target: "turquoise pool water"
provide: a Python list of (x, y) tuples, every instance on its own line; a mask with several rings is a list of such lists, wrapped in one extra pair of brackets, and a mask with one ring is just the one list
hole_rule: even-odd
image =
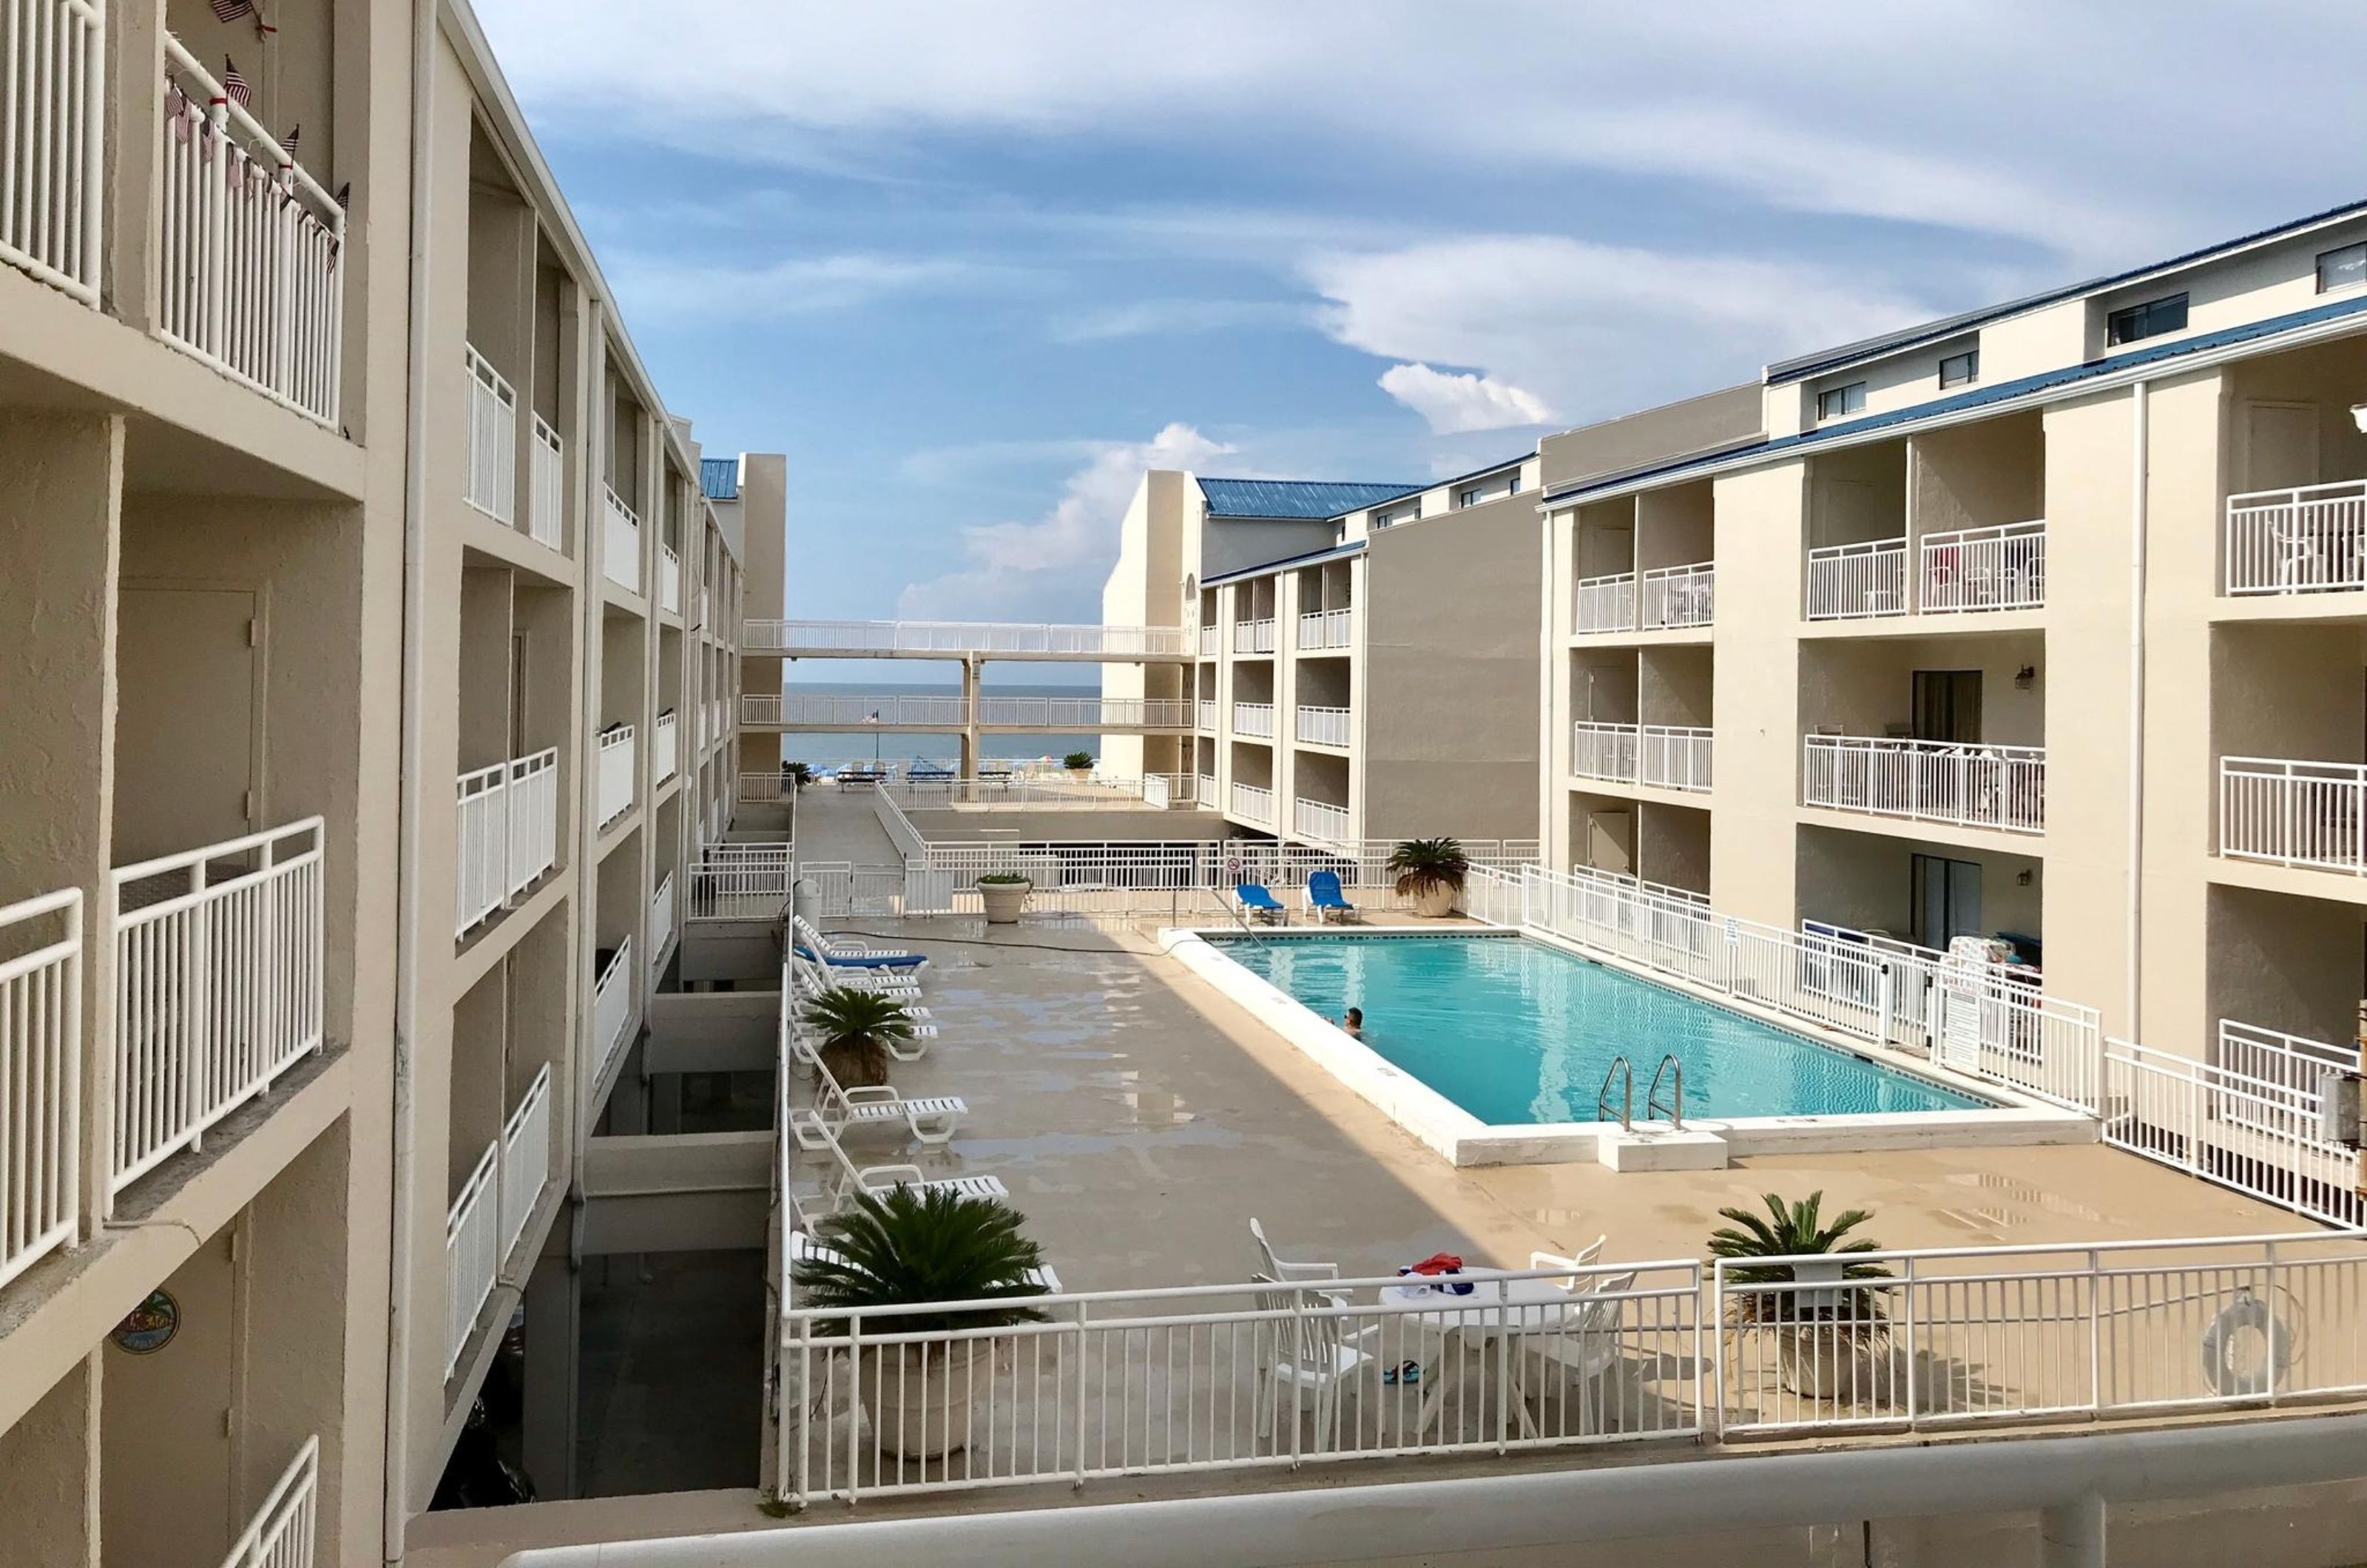
[(1326, 1019), (1337, 1020), (1350, 1005), (1364, 1009), (1365, 1044), (1484, 1122), (1495, 1125), (1595, 1121), (1597, 1094), (1614, 1057), (1625, 1055), (1633, 1066), (1639, 1118), (1651, 1075), (1666, 1053), (1682, 1063), (1687, 1114), (1720, 1118), (1991, 1109), (1993, 1105), (1522, 937), (1342, 937), (1272, 939), (1211, 938), (1228, 955)]

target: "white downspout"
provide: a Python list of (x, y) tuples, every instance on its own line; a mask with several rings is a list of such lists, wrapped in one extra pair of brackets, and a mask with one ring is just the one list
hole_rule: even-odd
[(2143, 831), (2145, 761), (2146, 649), (2146, 603), (2148, 508), (2149, 382), (2140, 379), (2132, 386), (2133, 421), (2128, 671), (2129, 691), (2128, 725), (2129, 770), (2126, 811), (2126, 988), (2122, 1026), (2130, 1041), (2141, 1040)]
[(402, 635), (398, 829), (397, 904), (390, 1269), (382, 1544), (385, 1562), (398, 1565), (403, 1559), (408, 1509), (409, 1370), (413, 1358), (412, 1271), (415, 1141), (413, 1066), (419, 1011), (418, 936), (419, 925), (420, 768), (423, 748), (425, 441), (424, 418), (427, 373), (433, 49), (439, 9), (434, 0), (422, 0), (413, 8), (410, 202), (407, 310), (408, 336), (403, 518)]

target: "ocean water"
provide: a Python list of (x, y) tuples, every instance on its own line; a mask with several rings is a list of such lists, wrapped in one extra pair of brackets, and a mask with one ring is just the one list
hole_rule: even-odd
[[(957, 735), (884, 732), (860, 728), (845, 733), (797, 733), (781, 736), (783, 760), (833, 765), (846, 761), (877, 760), (898, 764), (920, 761), (951, 763), (959, 760), (959, 739)], [(1075, 750), (1100, 750), (1096, 735), (996, 733), (983, 738), (987, 758), (1005, 761), (1058, 760)], [(923, 695), (959, 695), (960, 682), (793, 682), (786, 687), (791, 693), (841, 695), (902, 694)], [(989, 696), (1093, 697), (1101, 694), (1098, 684), (1002, 682), (990, 678), (982, 688)]]

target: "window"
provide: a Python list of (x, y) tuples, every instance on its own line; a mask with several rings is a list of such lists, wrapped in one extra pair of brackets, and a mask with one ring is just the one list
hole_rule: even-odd
[(1820, 391), (1817, 400), (1817, 416), (1819, 421), (1862, 412), (1865, 406), (1866, 382), (1859, 381)]
[(2110, 312), (2108, 319), (2108, 345), (2119, 345), (2183, 330), (2188, 323), (2188, 295), (2181, 293)]
[(1943, 389), (1974, 382), (1978, 378), (1978, 349), (1974, 349), (1941, 359), (1939, 366), (1939, 385)]
[(1373, 530), (1384, 529), (1404, 522), (1411, 521), (1418, 516), (1418, 504), (1388, 510), (1377, 510), (1371, 513), (1369, 525)]
[(2367, 243), (2342, 247), (2321, 254), (2316, 257), (2317, 289), (2321, 294), (2367, 282)]

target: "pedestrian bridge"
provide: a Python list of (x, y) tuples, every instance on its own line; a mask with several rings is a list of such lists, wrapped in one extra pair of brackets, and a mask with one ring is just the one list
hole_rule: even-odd
[(791, 693), (742, 694), (742, 729), (851, 733), (875, 728), (892, 732), (1138, 733), (1187, 733), (1194, 728), (1195, 704), (1184, 699), (1013, 696), (891, 694), (865, 695)]
[(1199, 639), (1194, 627), (935, 621), (747, 620), (742, 626), (743, 653), (792, 658), (924, 659), (977, 660), (988, 659), (1070, 662), (1184, 662), (1197, 656)]

